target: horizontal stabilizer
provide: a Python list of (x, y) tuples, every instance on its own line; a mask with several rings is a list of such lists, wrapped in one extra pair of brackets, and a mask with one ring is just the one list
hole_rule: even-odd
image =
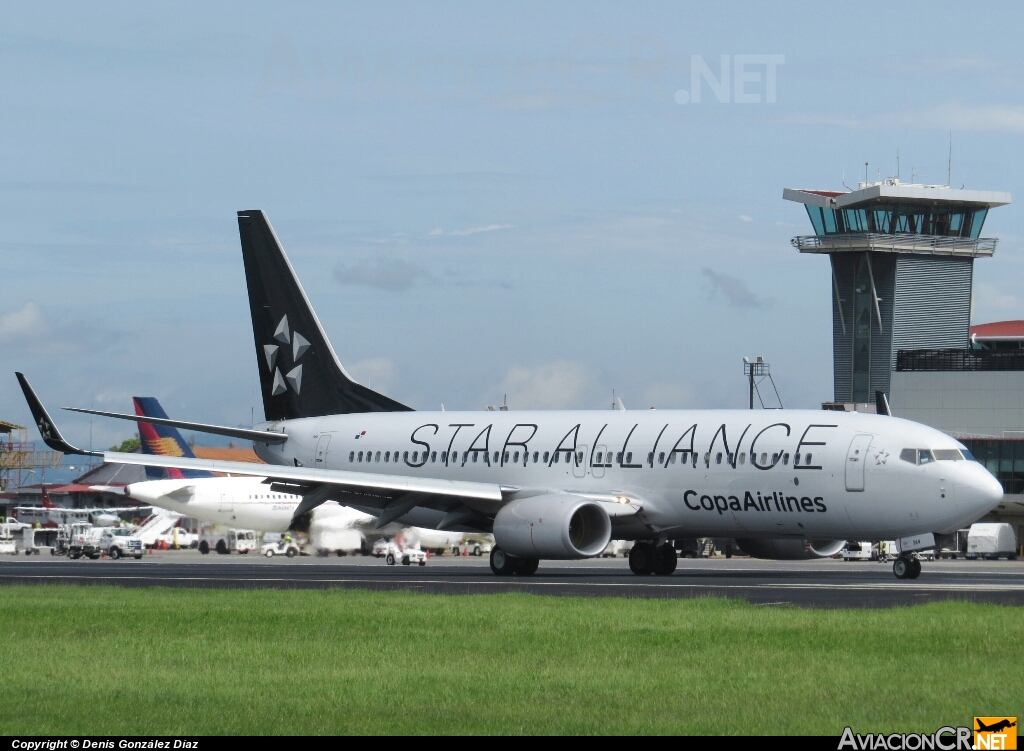
[[(114, 418), (161, 425), (236, 438), (271, 445), (283, 444), (289, 439), (286, 434), (240, 428), (235, 428), (131, 414), (116, 413), (78, 408), (64, 407), (65, 410)], [(161, 465), (150, 462), (134, 462), (154, 466), (178, 466), (176, 465)]]

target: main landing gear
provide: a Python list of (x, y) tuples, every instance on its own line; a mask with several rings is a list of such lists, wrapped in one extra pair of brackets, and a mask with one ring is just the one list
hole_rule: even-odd
[(494, 546), (490, 554), (490, 566), (494, 574), (501, 576), (514, 575), (527, 576), (532, 575), (537, 571), (539, 564), (539, 559), (531, 558), (521, 558), (509, 555), (498, 546)]
[(922, 570), (922, 566), (920, 560), (911, 556), (901, 555), (894, 561), (893, 568), (894, 575), (899, 579), (914, 579), (918, 578)]
[(629, 557), (630, 568), (635, 575), (648, 575), (653, 574), (663, 576), (671, 575), (677, 567), (677, 552), (671, 544), (665, 543), (656, 546), (653, 542), (641, 541), (634, 544)]

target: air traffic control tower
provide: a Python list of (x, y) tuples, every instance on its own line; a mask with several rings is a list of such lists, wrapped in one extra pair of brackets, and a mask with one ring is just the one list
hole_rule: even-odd
[(992, 257), (998, 240), (980, 236), (989, 209), (1010, 203), (1009, 193), (958, 189), (945, 186), (902, 184), (895, 178), (878, 182), (864, 182), (848, 192), (786, 188), (783, 198), (804, 204), (815, 234), (795, 237), (791, 243), (802, 253), (828, 254), (831, 263), (832, 287), (834, 386), (834, 409), (873, 411), (876, 390), (889, 395), (900, 354), (970, 349), (972, 277), (975, 259)]

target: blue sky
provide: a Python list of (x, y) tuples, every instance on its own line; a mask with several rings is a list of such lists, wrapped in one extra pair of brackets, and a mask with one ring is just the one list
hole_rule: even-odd
[[(783, 187), (840, 188), (864, 177), (895, 174), (898, 149), (902, 179), (944, 184), (952, 131), (952, 183), (1020, 195), (1024, 109), (1024, 63), (1018, 37), (1024, 14), (1015, 4), (860, 3), (856, 13), (820, 4), (517, 4), (222, 4), (206, 2), (159, 10), (137, 4), (9, 4), (0, 34), (0, 339), (0, 419), (31, 424), (12, 371), (24, 369), (47, 403), (129, 411), (131, 395), (156, 395), (174, 417), (243, 425), (261, 409), (234, 212), (262, 207), (276, 228), (343, 362), (365, 383), (419, 409), (478, 408), (508, 398), (511, 407), (607, 407), (613, 388), (629, 408), (744, 406), (743, 356), (766, 356), (786, 406), (815, 407), (831, 397), (829, 272), (826, 258), (797, 254), (788, 239), (811, 231), (802, 207), (781, 200)], [(1020, 206), (1016, 204), (991, 212), (984, 235), (1001, 238), (997, 255), (976, 265), (974, 320), (1023, 318)], [(131, 434), (131, 427), (99, 420), (92, 425), (95, 446)], [(90, 421), (66, 413), (60, 418), (73, 440), (86, 441)], [(700, 60), (708, 67), (695, 102), (692, 70)], [(716, 92), (726, 56), (730, 87)], [(769, 67), (775, 74), (775, 102), (767, 102)]]

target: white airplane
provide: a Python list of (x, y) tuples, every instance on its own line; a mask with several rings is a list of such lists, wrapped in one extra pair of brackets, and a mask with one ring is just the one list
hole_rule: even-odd
[[(846, 539), (907, 539), (904, 551), (934, 544), (933, 533), (952, 533), (989, 512), (1002, 499), (1002, 487), (955, 439), (926, 426), (885, 415), (797, 410), (773, 411), (707, 410), (418, 412), (355, 382), (342, 367), (263, 212), (243, 211), (238, 218), (266, 421), (250, 430), (147, 417), (143, 421), (251, 440), (265, 465), (104, 452), (105, 461), (224, 472), (268, 479), (271, 492), (301, 496), (295, 516), (334, 500), (378, 517), (377, 526), (397, 521), (414, 526), (492, 532), (496, 543), (489, 558), (494, 574), (533, 574), (540, 560), (597, 557), (611, 539), (635, 540), (629, 563), (635, 574), (671, 574), (677, 562), (671, 539), (726, 535), (769, 557), (793, 545), (812, 558), (837, 552)], [(893, 565), (897, 578), (917, 577), (921, 564), (906, 551)], [(81, 412), (132, 420), (140, 417), (77, 408)]]
[[(42, 506), (19, 506), (14, 508), (18, 513), (20, 522), (53, 522), (59, 524), (66, 524), (76, 522), (89, 522), (98, 527), (110, 527), (122, 525), (122, 519), (118, 516), (118, 512), (141, 512), (141, 507), (71, 508), (58, 506), (52, 503), (47, 488), (42, 487)], [(95, 487), (101, 490), (101, 485)]]

